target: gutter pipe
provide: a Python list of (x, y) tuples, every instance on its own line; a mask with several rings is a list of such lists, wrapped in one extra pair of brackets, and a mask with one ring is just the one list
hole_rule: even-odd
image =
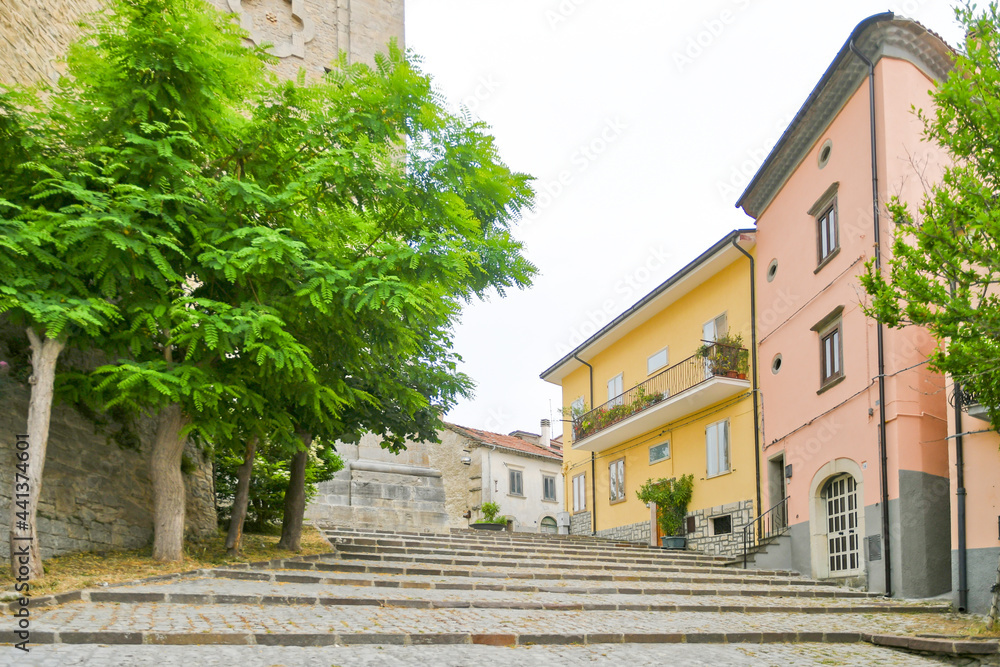
[[(879, 388), (879, 446), (881, 489), (883, 550), (885, 585), (885, 597), (892, 597), (891, 537), (890, 532), (886, 427), (884, 339), (882, 322), (877, 320), (877, 353)], [(881, 274), (880, 220), (878, 198), (877, 155), (875, 100), (875, 65), (857, 47), (852, 36), (849, 45), (850, 50), (866, 64), (869, 70), (870, 132), (871, 142), (871, 162), (875, 256), (875, 268)]]
[[(756, 473), (756, 493), (757, 513), (759, 517), (762, 511), (761, 496), (761, 472), (760, 459), (761, 455), (760, 440), (760, 421), (758, 405), (758, 365), (757, 342), (756, 313), (755, 278), (755, 258), (738, 244), (739, 238), (738, 234), (732, 238), (732, 246), (747, 257), (750, 263), (750, 291), (752, 378), (754, 422), (755, 467)], [(758, 522), (758, 533), (762, 533), (762, 523)]]
[[(592, 519), (592, 536), (596, 536), (596, 453), (591, 451), (591, 475), (592, 497), (591, 517)], [(574, 352), (572, 357), (589, 368), (590, 395), (590, 401), (591, 409), (594, 408), (593, 366), (587, 362), (583, 360)]]

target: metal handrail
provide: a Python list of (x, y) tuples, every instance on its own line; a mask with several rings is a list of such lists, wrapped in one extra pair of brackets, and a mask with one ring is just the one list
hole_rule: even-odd
[(713, 342), (702, 351), (674, 365), (595, 408), (573, 418), (573, 440), (577, 441), (595, 434), (670, 397), (675, 396), (715, 377), (746, 377), (748, 366), (748, 349)]
[(788, 517), (787, 508), (788, 496), (785, 496), (782, 500), (752, 521), (743, 527), (743, 567), (747, 567), (749, 552), (750, 548), (760, 543), (764, 540), (784, 533), (788, 528)]

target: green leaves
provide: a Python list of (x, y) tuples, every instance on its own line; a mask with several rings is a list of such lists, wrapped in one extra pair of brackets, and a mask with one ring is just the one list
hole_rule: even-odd
[(1000, 428), (1000, 302), (995, 287), (1000, 281), (1000, 207), (995, 193), (1000, 189), (1000, 68), (997, 57), (1000, 46), (1000, 17), (996, 3), (991, 3), (980, 13), (968, 6), (955, 10), (968, 35), (963, 50), (947, 80), (939, 84), (934, 92), (934, 114), (917, 113), (924, 124), (926, 137), (941, 146), (955, 162), (946, 169), (940, 182), (932, 186), (915, 213), (907, 203), (894, 198), (887, 207), (897, 226), (887, 276), (880, 275), (870, 262), (861, 283), (873, 298), (866, 312), (895, 328), (913, 324), (926, 327), (940, 343), (930, 358), (933, 369), (950, 374), (990, 409), (992, 427)]

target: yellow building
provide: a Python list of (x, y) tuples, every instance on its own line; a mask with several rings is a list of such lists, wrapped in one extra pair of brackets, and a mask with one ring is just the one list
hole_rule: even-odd
[(564, 468), (567, 508), (571, 515), (571, 532), (642, 542), (656, 540), (650, 510), (635, 494), (646, 480), (693, 474), (695, 483), (687, 521), (688, 547), (729, 556), (742, 552), (742, 528), (757, 516), (759, 485), (753, 373), (752, 257), (755, 239), (754, 230), (737, 230), (726, 236), (540, 375), (542, 379), (562, 386), (564, 413)]

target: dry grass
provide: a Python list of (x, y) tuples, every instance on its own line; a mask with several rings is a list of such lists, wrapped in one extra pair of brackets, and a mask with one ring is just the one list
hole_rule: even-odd
[[(315, 528), (303, 526), (301, 551), (297, 553), (276, 549), (279, 536), (248, 534), (244, 535), (242, 556), (229, 557), (224, 547), (225, 537), (222, 533), (206, 541), (196, 543), (186, 542), (183, 561), (166, 563), (151, 560), (151, 547), (137, 550), (80, 553), (54, 557), (44, 561), (45, 577), (31, 584), (31, 595), (48, 595), (95, 586), (101, 583), (116, 583), (160, 575), (220, 566), (330, 552), (331, 547)], [(12, 590), (15, 582), (6, 567), (0, 577), (0, 590)]]

